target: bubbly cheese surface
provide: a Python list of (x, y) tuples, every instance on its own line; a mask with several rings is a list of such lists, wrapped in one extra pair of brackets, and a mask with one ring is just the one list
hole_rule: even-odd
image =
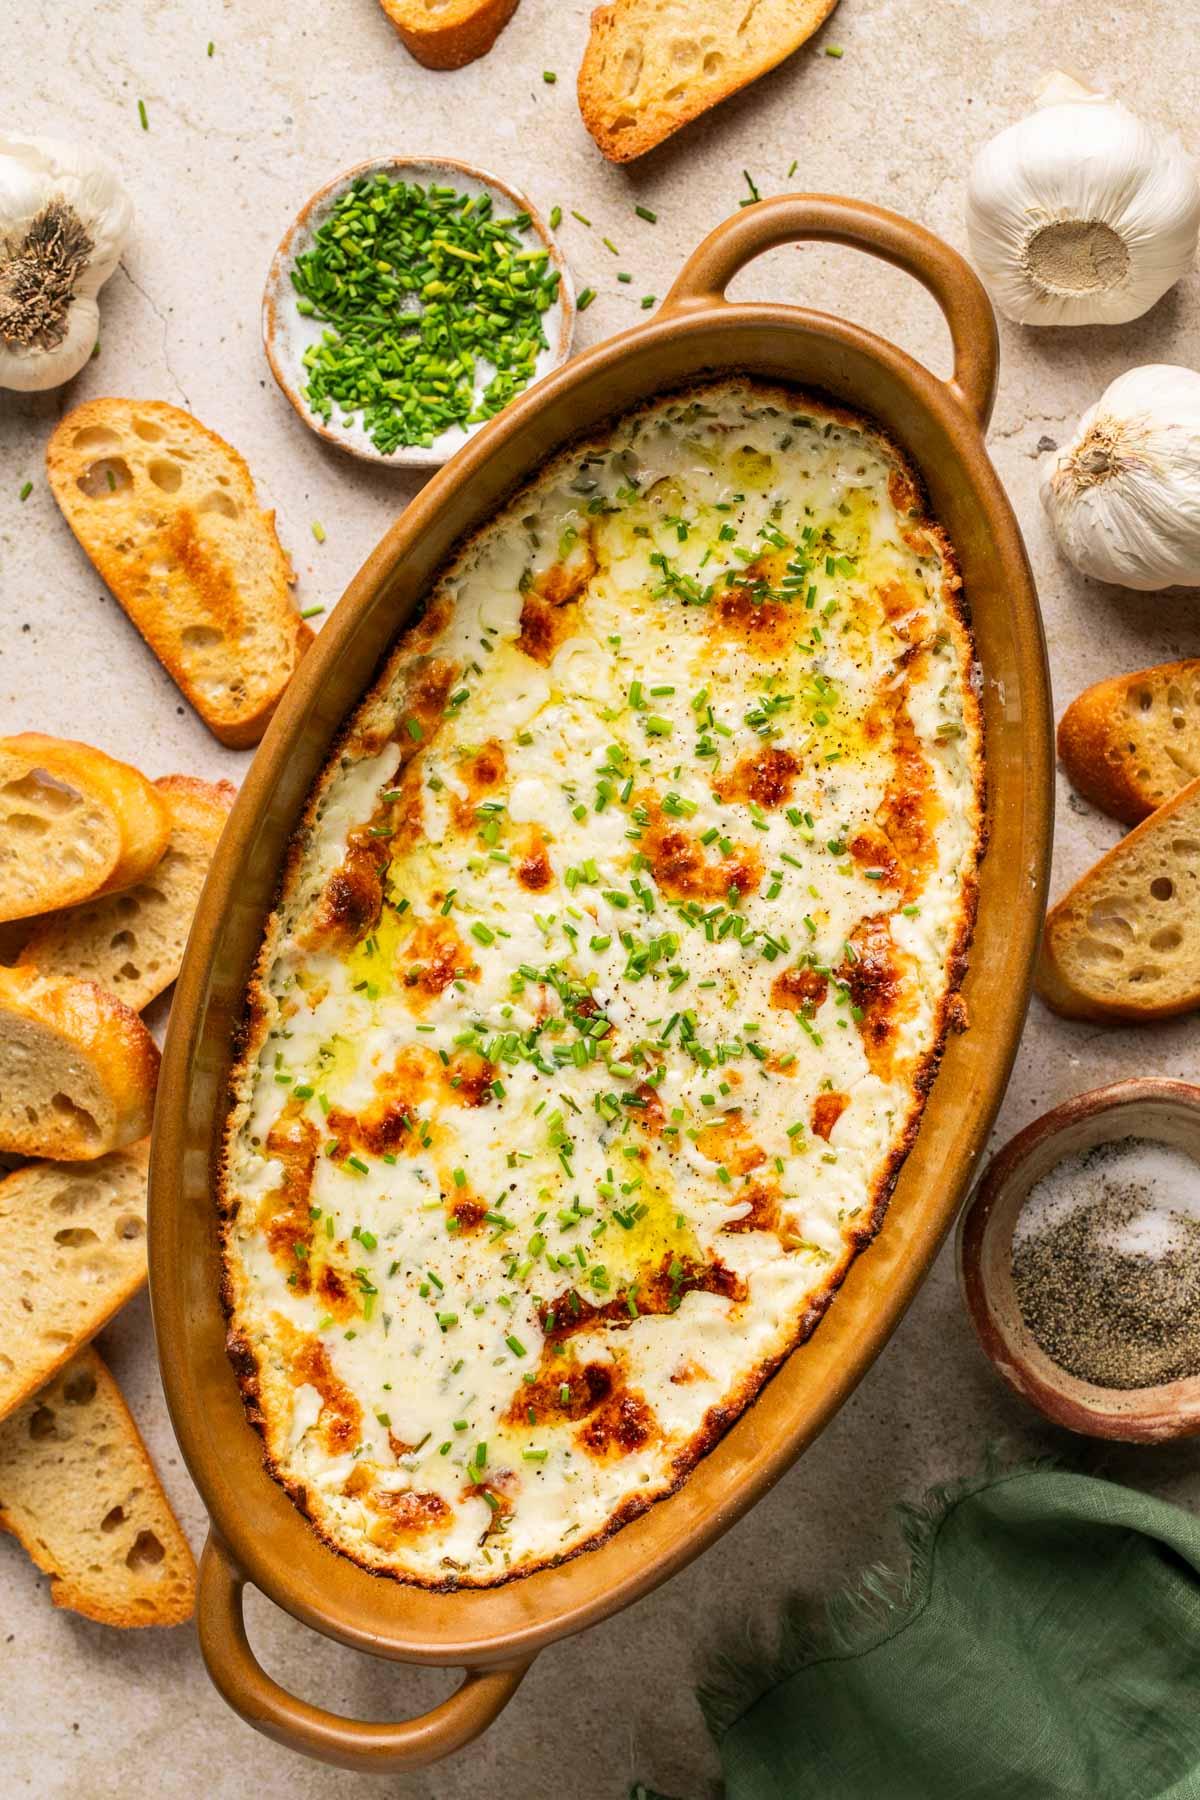
[(547, 465), (453, 560), (357, 714), (314, 793), (264, 940), (227, 1138), (222, 1197), (231, 1348), (271, 1466), (331, 1544), (363, 1564), (428, 1586), (489, 1585), (590, 1545), (673, 1488), (818, 1320), (856, 1251), (872, 1236), (915, 1128), (969, 937), (981, 833), (981, 730), (952, 554), (899, 454), (869, 426), (808, 396), (734, 380), (655, 404)]

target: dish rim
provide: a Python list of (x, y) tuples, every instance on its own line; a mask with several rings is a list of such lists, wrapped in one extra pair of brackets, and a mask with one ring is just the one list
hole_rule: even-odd
[[(846, 1399), (895, 1328), (948, 1229), (1004, 1093), (1026, 1011), (1048, 878), (1053, 806), (1052, 714), (1044, 643), (1033, 580), (1016, 520), (982, 441), (995, 384), (995, 322), (979, 281), (950, 247), (912, 222), (862, 202), (809, 194), (759, 202), (716, 228), (689, 260), (656, 316), (588, 351), (514, 400), (409, 505), (361, 568), (284, 697), (232, 813), (196, 917), (168, 1034), (152, 1157), (150, 1224), (151, 1293), (168, 1404), (185, 1459), (214, 1522), (200, 1582), (201, 1640), (213, 1679), (242, 1716), (294, 1747), (350, 1767), (409, 1768), (466, 1740), (442, 1724), (439, 1749), (418, 1751), (439, 1715), (459, 1702), (473, 1709), (472, 1735), (495, 1716), (537, 1650), (603, 1618), (660, 1584), (711, 1544), (779, 1478)], [(988, 825), (1002, 852), (983, 861), (976, 947), (963, 990), (987, 1000), (987, 1022), (952, 1042), (882, 1232), (851, 1270), (839, 1299), (800, 1356), (791, 1357), (684, 1483), (590, 1554), (499, 1587), (436, 1594), (381, 1579), (327, 1549), (265, 1469), (229, 1363), (212, 1330), (220, 1277), (207, 1175), (220, 1120), (203, 1102), (230, 1008), (239, 999), (271, 900), (256, 908), (238, 978), (216, 966), (226, 938), (248, 931), (240, 869), (270, 834), (278, 859), (341, 721), (360, 697), (415, 600), (457, 541), (578, 432), (676, 386), (741, 371), (810, 388), (875, 420), (898, 441), (920, 475), (960, 562), (968, 599), (982, 599), (994, 670), (983, 674), (989, 743)], [(415, 1726), (387, 1727), (342, 1721), (287, 1696), (252, 1660), (240, 1615), (240, 1590), (246, 1580), (321, 1633), (383, 1657), (474, 1671), (456, 1698)], [(930, 288), (948, 318), (955, 349), (955, 376), (943, 381), (890, 342), (847, 320), (793, 305), (725, 302), (723, 289), (740, 267), (769, 247), (808, 239), (846, 244), (896, 264)], [(303, 776), (305, 727), (325, 735)], [(484, 1704), (482, 1670), (509, 1684)]]

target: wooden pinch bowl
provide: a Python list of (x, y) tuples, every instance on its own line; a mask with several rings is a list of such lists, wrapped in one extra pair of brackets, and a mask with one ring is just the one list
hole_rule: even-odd
[(1149, 1387), (1121, 1389), (1098, 1386), (1071, 1375), (1048, 1358), (1027, 1328), (1020, 1310), (1012, 1274), (1012, 1245), (1017, 1219), (1029, 1193), (1063, 1158), (1100, 1144), (1134, 1137), (1149, 1139), (1185, 1151), (1200, 1162), (1200, 1087), (1160, 1077), (1119, 1082), (1066, 1100), (1018, 1133), (992, 1160), (960, 1218), (957, 1235), (957, 1264), (965, 1305), (983, 1348), (1006, 1383), (1053, 1423), (1082, 1435), (1138, 1443), (1159, 1443), (1200, 1433), (1200, 1374)]

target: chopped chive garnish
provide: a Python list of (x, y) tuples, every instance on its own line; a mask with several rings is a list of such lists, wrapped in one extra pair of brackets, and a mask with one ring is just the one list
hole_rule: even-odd
[(308, 619), (321, 614), (326, 610), (324, 605), (319, 604), (303, 610), (300, 615), (302, 619)]
[(544, 83), (548, 85), (554, 85), (557, 81), (557, 72), (550, 70), (544, 70), (542, 78)]
[(649, 223), (657, 223), (657, 213), (641, 204), (635, 206), (635, 215)]
[(317, 542), (323, 544), (326, 540), (326, 534), (324, 529), (319, 521), (314, 520), (311, 527), (313, 536)]
[(139, 99), (137, 103), (138, 110), (141, 126), (144, 131), (148, 131), (149, 129), (147, 110), (143, 100)]
[(24, 502), (32, 491), (33, 484), (31, 480), (27, 480), (20, 489), (18, 497), (21, 502)]
[(584, 288), (579, 294), (577, 298), (577, 311), (581, 312), (587, 309), (596, 297), (594, 289), (589, 286)]
[(552, 230), (557, 229), (561, 223), (563, 215), (561, 205), (555, 204), (552, 208), (549, 217), (549, 225)]

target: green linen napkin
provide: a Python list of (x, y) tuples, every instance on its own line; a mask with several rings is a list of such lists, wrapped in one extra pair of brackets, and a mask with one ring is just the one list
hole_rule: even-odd
[(719, 1743), (728, 1800), (1160, 1800), (1200, 1800), (1200, 1520), (1160, 1500), (1102, 1479), (1043, 1468), (1016, 1472), (941, 1494), (902, 1515), (913, 1554), (912, 1572), (900, 1592), (878, 1571), (869, 1571), (857, 1593), (834, 1602), (822, 1642), (805, 1638), (791, 1613), (770, 1668), (724, 1663), (719, 1680), (700, 1692), (706, 1715)]

